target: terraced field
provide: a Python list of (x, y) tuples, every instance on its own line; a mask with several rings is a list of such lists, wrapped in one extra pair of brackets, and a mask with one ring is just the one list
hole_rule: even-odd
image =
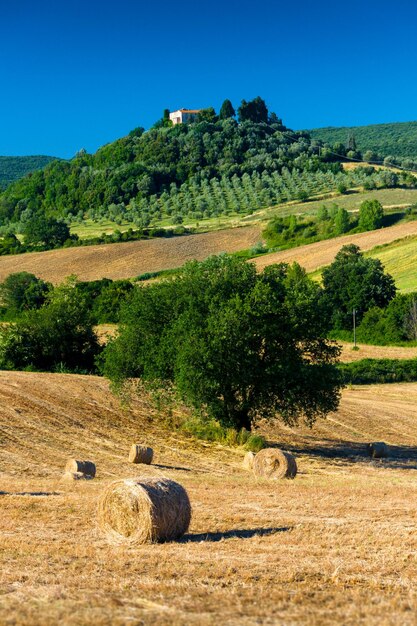
[[(255, 478), (240, 465), (245, 451), (203, 443), (163, 428), (160, 415), (143, 396), (125, 408), (110, 394), (107, 382), (97, 377), (0, 371), (0, 624), (17, 626), (94, 625), (103, 626), (133, 624), (155, 625), (252, 626), (261, 624), (375, 626), (414, 625), (416, 612), (417, 492), (417, 384), (408, 384), (353, 388), (344, 391), (340, 410), (312, 429), (283, 427), (276, 423), (260, 423), (260, 428), (271, 444), (283, 447), (296, 455), (299, 471), (295, 480), (275, 483)], [(96, 505), (98, 496), (114, 477), (165, 476), (179, 481), (187, 489), (194, 509), (190, 532), (180, 541), (137, 548), (108, 544), (96, 525)], [(62, 469), (68, 456), (93, 459), (97, 464), (97, 477), (94, 481), (61, 482)], [(128, 446), (137, 439), (154, 447), (155, 463), (151, 466), (132, 466), (127, 461)], [(372, 462), (366, 455), (365, 442), (384, 439), (390, 446), (390, 458)]]

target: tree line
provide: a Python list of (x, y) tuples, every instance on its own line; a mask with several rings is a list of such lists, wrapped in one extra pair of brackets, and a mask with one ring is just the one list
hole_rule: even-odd
[[(119, 388), (138, 376), (144, 384), (170, 389), (204, 418), (215, 418), (225, 426), (250, 429), (257, 417), (279, 415), (290, 425), (302, 418), (309, 424), (336, 408), (344, 379), (337, 364), (340, 350), (330, 336), (351, 330), (352, 309), (356, 309), (359, 328), (372, 325), (383, 333), (388, 327), (400, 330), (413, 340), (417, 332), (417, 305), (412, 296), (397, 296), (394, 282), (378, 260), (364, 257), (356, 245), (342, 247), (331, 266), (324, 270), (322, 286), (310, 279), (299, 265), (276, 264), (257, 274), (255, 266), (235, 256), (221, 255), (202, 262), (190, 262), (168, 279), (148, 285), (106, 280), (81, 283), (72, 277), (56, 288), (29, 274), (12, 274), (0, 287), (4, 318), (12, 321), (0, 327), (0, 367), (8, 369), (30, 369), (55, 371), (102, 372)], [(119, 322), (118, 335), (104, 347), (99, 341), (93, 325), (99, 321)]]

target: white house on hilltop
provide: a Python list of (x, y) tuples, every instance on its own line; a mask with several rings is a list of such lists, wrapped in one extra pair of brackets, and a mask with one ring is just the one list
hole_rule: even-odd
[(180, 109), (169, 114), (169, 119), (172, 121), (173, 125), (184, 123), (190, 121), (194, 121), (198, 114), (200, 113), (201, 109), (196, 110), (184, 109)]

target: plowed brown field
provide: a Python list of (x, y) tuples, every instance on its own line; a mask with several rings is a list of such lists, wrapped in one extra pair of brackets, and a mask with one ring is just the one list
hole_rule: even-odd
[(189, 260), (203, 260), (212, 255), (224, 252), (234, 252), (253, 247), (261, 238), (260, 227), (253, 226), (166, 239), (162, 238), (117, 244), (70, 248), (18, 255), (0, 257), (0, 283), (11, 273), (26, 271), (53, 283), (58, 283), (71, 274), (76, 274), (80, 280), (93, 280), (105, 277), (115, 279), (132, 278), (144, 273), (179, 267)]
[[(257, 479), (240, 467), (244, 451), (199, 442), (163, 428), (156, 419), (160, 416), (142, 396), (125, 409), (110, 393), (107, 382), (97, 377), (9, 372), (0, 372), (0, 623), (5, 626), (112, 625), (260, 625), (375, 626), (414, 625), (417, 608), (416, 575), (417, 531), (417, 384), (362, 387), (344, 390), (340, 411), (311, 430), (261, 423), (261, 428), (271, 442), (296, 453), (299, 472), (295, 480), (276, 482)], [(164, 475), (179, 481), (187, 488), (194, 509), (190, 531), (182, 541), (136, 548), (109, 545), (96, 526), (96, 503), (99, 495), (112, 478)], [(90, 458), (97, 463), (97, 479), (68, 485), (59, 480), (67, 457)], [(125, 459), (131, 442), (140, 441), (154, 446), (154, 466), (132, 466)], [(366, 456), (364, 443), (373, 440), (386, 440), (391, 446), (391, 458), (373, 462)]]

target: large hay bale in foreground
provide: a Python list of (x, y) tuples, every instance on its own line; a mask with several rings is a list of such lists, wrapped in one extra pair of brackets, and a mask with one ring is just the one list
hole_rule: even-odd
[(287, 478), (294, 479), (297, 473), (297, 465), (294, 456), (288, 452), (273, 448), (266, 448), (259, 451), (256, 455), (253, 462), (253, 470), (256, 476), (279, 480), (277, 479)]
[(96, 468), (95, 464), (91, 461), (86, 460), (84, 461), (74, 459), (70, 459), (66, 464), (65, 468), (65, 472), (76, 474), (80, 473), (91, 478), (94, 478), (96, 474)]
[(191, 506), (186, 490), (179, 484), (174, 481), (164, 478), (121, 479), (110, 484), (100, 497), (98, 505), (98, 524), (110, 540), (119, 543), (139, 544), (161, 542), (179, 539), (188, 529), (191, 518)]
[(367, 448), (369, 454), (373, 459), (384, 458), (388, 457), (388, 445), (384, 442), (373, 442), (368, 444)]
[(137, 464), (141, 463), (146, 464), (151, 464), (153, 457), (153, 449), (139, 444), (132, 444), (129, 454), (129, 462)]
[(246, 454), (243, 461), (243, 466), (244, 468), (249, 470), (253, 469), (253, 463), (255, 458), (255, 454), (252, 452), (250, 451), (246, 453)]

